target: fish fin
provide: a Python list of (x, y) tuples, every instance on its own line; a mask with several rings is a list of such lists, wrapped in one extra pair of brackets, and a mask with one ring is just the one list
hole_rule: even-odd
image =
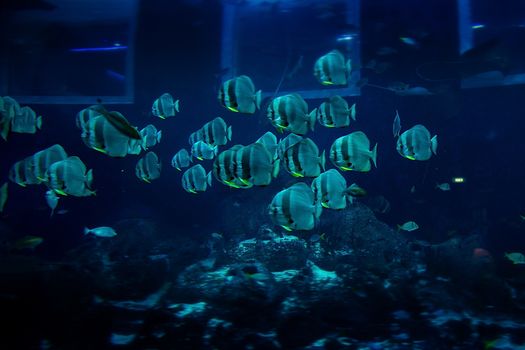
[(68, 196), (68, 194), (62, 190), (58, 189), (54, 189), (55, 192), (60, 195), (64, 196)]
[(416, 158), (412, 156), (407, 156), (409, 155), (406, 156), (404, 157), (410, 160), (416, 160)]
[(280, 226), (286, 230), (286, 231), (291, 232), (292, 230), (289, 226), (283, 225)]
[(180, 100), (176, 100), (174, 104), (175, 111), (178, 112), (180, 111)]
[(11, 124), (9, 120), (7, 121), (5, 121), (2, 126), (1, 134), (0, 134), (3, 139), (7, 142), (8, 135), (10, 130), (10, 124)]
[(228, 106), (227, 108), (231, 111), (234, 112), (239, 112), (239, 110), (233, 107)]
[(322, 207), (329, 209), (327, 208), (329, 208), (328, 204), (324, 203), (326, 202), (321, 202)]
[(210, 172), (212, 171), (208, 172), (206, 179), (207, 177), (207, 183), (211, 188), (212, 184), (212, 172)]
[(238, 179), (244, 184), (248, 186), (249, 184), (250, 186), (250, 182), (247, 180), (240, 178)]
[(195, 157), (200, 161), (204, 160), (203, 159), (203, 158), (199, 156)]
[(157, 143), (160, 143), (162, 136), (162, 130), (159, 130), (157, 133), (156, 137), (157, 141)]
[(147, 183), (151, 183), (151, 181), (145, 177), (140, 178), (145, 182)]
[(350, 108), (350, 116), (352, 120), (356, 121), (356, 104), (354, 103)]
[(93, 179), (93, 169), (91, 169), (87, 172), (86, 176), (86, 180), (87, 180), (88, 187), (92, 187), (91, 186)]
[(261, 102), (262, 98), (262, 92), (263, 91), (259, 90), (255, 93), (255, 100), (256, 108), (259, 109), (260, 109)]
[(196, 193), (198, 192), (193, 189), (189, 189), (188, 191), (193, 194), (198, 194)]
[(38, 116), (36, 120), (36, 125), (39, 130), (41, 130), (42, 126), (42, 116)]
[(107, 154), (107, 151), (101, 148), (97, 147), (92, 147), (93, 149), (104, 154)]
[(372, 155), (371, 158), (373, 162), (375, 167), (377, 168), (377, 149), (378, 145), (377, 142), (372, 151)]
[(165, 120), (167, 118), (164, 116), (159, 114), (158, 117), (161, 119)]
[(214, 156), (217, 156), (218, 152), (218, 147), (216, 144), (213, 148), (213, 152)]
[(280, 170), (280, 159), (276, 159), (274, 162), (273, 166), (273, 170), (272, 174), (273, 178), (277, 178), (278, 175)]
[(353, 169), (348, 167), (342, 166), (338, 167), (343, 171), (352, 171)]
[(330, 81), (322, 81), (322, 83), (321, 81), (322, 85), (334, 85), (334, 83)]
[(321, 168), (322, 168), (324, 172), (325, 170), (326, 160), (325, 151), (324, 149), (320, 157), (320, 162)]
[(347, 77), (350, 77), (351, 75), (352, 70), (352, 66), (351, 59), (348, 59), (346, 62), (345, 66)]
[(307, 119), (309, 126), (312, 131), (314, 131), (315, 125), (316, 120), (317, 108), (315, 108), (307, 115)]
[(84, 235), (86, 235), (90, 233), (92, 231), (86, 227), (84, 227)]
[(181, 171), (181, 168), (177, 167), (174, 167), (179, 171)]
[(437, 154), (437, 150), (438, 144), (437, 135), (434, 135), (431, 140), (431, 144), (432, 154), (433, 152), (436, 156)]

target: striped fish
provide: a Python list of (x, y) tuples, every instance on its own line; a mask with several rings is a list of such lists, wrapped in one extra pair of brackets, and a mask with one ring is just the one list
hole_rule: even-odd
[(163, 93), (159, 98), (155, 100), (152, 106), (152, 114), (162, 119), (165, 119), (169, 117), (174, 117), (179, 111), (180, 106), (179, 105), (179, 100), (174, 101), (174, 99), (171, 94), (167, 93)]
[(339, 138), (334, 141), (330, 150), (330, 160), (336, 167), (343, 171), (353, 170), (355, 171), (366, 172), (371, 169), (371, 160), (377, 168), (376, 162), (377, 152), (377, 143), (371, 151), (370, 148), (370, 142), (367, 136), (362, 131), (357, 131)]
[(322, 212), (322, 206), (314, 201), (314, 195), (309, 186), (304, 183), (297, 183), (290, 187), (277, 193), (272, 200), (268, 208), (268, 212), (273, 222), (288, 231), (297, 230), (310, 230), (314, 228)]
[(326, 127), (333, 127), (337, 128), (346, 127), (350, 125), (351, 119), (355, 121), (356, 119), (356, 114), (355, 103), (350, 108), (347, 102), (342, 97), (338, 96), (333, 96), (327, 101), (322, 103), (320, 107), (316, 110), (317, 118), (318, 122), (322, 125)]
[(254, 143), (236, 150), (236, 166), (235, 177), (242, 183), (247, 186), (251, 185), (260, 186), (266, 186), (270, 184), (272, 179), (273, 178), (277, 177), (279, 170), (279, 160), (274, 161), (273, 157), (263, 144), (259, 143)]
[(283, 151), (282, 156), (283, 166), (293, 177), (317, 177), (325, 169), (325, 155), (324, 150), (319, 157), (319, 150), (316, 144), (310, 138), (304, 138), (300, 141), (295, 143)]
[(147, 183), (149, 183), (153, 180), (160, 178), (161, 168), (161, 164), (157, 155), (153, 152), (149, 152), (144, 155), (144, 157), (139, 160), (136, 165), (135, 172), (136, 176), (141, 180)]
[(261, 90), (256, 92), (255, 87), (251, 79), (245, 75), (241, 75), (223, 83), (218, 92), (218, 100), (222, 106), (233, 112), (252, 114), (258, 109), (260, 109), (261, 99)]
[(287, 131), (300, 135), (305, 135), (308, 131), (308, 129), (314, 130), (316, 116), (316, 112), (315, 108), (312, 112), (308, 113), (308, 105), (304, 99), (298, 94), (290, 94), (275, 98), (269, 103), (267, 110), (267, 116), (271, 123), (276, 129), (280, 133)]
[(171, 163), (172, 167), (176, 168), (177, 170), (181, 171), (182, 168), (185, 168), (189, 166), (192, 159), (191, 158), (187, 150), (185, 149), (180, 149), (173, 157)]
[(182, 178), (182, 186), (184, 190), (190, 193), (196, 194), (198, 192), (203, 192), (207, 190), (207, 186), (211, 186), (211, 182), (212, 178), (211, 176), (211, 172), (207, 173), (202, 165), (196, 164), (184, 172)]
[(314, 75), (321, 84), (326, 85), (347, 85), (349, 79), (350, 79), (352, 67), (350, 59), (345, 62), (345, 58), (341, 52), (337, 50), (333, 50), (328, 53), (318, 58), (314, 65)]
[(427, 128), (422, 125), (418, 124), (402, 133), (398, 138), (396, 147), (399, 154), (405, 158), (412, 160), (424, 161), (431, 158), (432, 154), (436, 154), (438, 144), (437, 139), (437, 135), (434, 135), (431, 139), (430, 133)]
[(345, 178), (341, 174), (340, 172), (335, 169), (331, 169), (322, 173), (318, 177), (314, 179), (311, 185), (311, 188), (314, 194), (315, 201), (320, 203), (324, 208), (334, 209), (338, 210), (346, 208), (347, 199), (351, 204), (353, 201), (353, 197), (349, 195)]

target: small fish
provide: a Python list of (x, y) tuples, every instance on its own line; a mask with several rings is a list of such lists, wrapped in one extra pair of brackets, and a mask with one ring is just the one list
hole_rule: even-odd
[(396, 109), (396, 113), (395, 118), (393, 124), (393, 135), (394, 137), (398, 137), (400, 136), (401, 126), (400, 117), (398, 112)]
[(321, 84), (326, 85), (347, 85), (351, 75), (352, 67), (351, 60), (349, 59), (345, 62), (345, 58), (341, 52), (337, 50), (333, 50), (317, 59), (314, 65), (314, 75)]
[(402, 133), (398, 138), (396, 147), (398, 152), (401, 156), (410, 160), (424, 161), (430, 159), (433, 154), (437, 154), (438, 141), (437, 140), (437, 134), (432, 137), (427, 128), (420, 124), (418, 124)]
[(417, 230), (420, 227), (413, 221), (409, 221), (401, 225), (398, 225), (398, 230), (402, 230), (410, 232)]
[(323, 208), (329, 209), (340, 210), (346, 208), (347, 200), (352, 204), (353, 198), (347, 194), (349, 194), (345, 178), (341, 175), (339, 171), (334, 168), (322, 173), (313, 180), (311, 186), (312, 191), (314, 194), (314, 203), (320, 203)]
[(310, 242), (314, 243), (318, 242), (322, 240), (322, 241), (326, 240), (326, 234), (324, 233), (320, 234), (322, 235), (317, 234), (313, 234), (310, 238)]
[(442, 184), (437, 183), (436, 185), (436, 189), (438, 189), (442, 191), (450, 191), (451, 189), (450, 184), (448, 183), (440, 183)]
[(185, 168), (189, 166), (192, 159), (186, 149), (180, 149), (173, 157), (171, 163), (172, 167), (176, 168), (177, 170), (181, 171), (182, 168)]
[(76, 156), (72, 156), (54, 163), (50, 165), (47, 171), (45, 180), (48, 187), (58, 194), (66, 196), (69, 195), (80, 197), (93, 195), (96, 193), (91, 188), (93, 180), (93, 169), (87, 170), (86, 165)]
[(476, 258), (490, 258), (491, 256), (490, 252), (483, 248), (479, 248), (479, 247), (473, 249), (473, 257)]
[(141, 140), (142, 138), (137, 128), (133, 127), (129, 122), (123, 115), (118, 112), (114, 111), (107, 111), (105, 107), (100, 104), (94, 106), (88, 107), (98, 113), (108, 120), (108, 122), (112, 125), (121, 133), (133, 139)]
[(252, 79), (245, 75), (241, 75), (223, 83), (218, 93), (218, 100), (222, 106), (233, 112), (237, 112), (251, 114), (255, 113), (256, 110), (260, 108), (261, 102), (261, 90), (256, 91)]
[(27, 249), (33, 250), (44, 241), (42, 237), (28, 235), (17, 240), (14, 244), (14, 248), (18, 250), (22, 250)]
[(218, 146), (214, 146), (209, 144), (204, 141), (200, 140), (202, 141), (198, 141), (192, 145), (191, 150), (191, 157), (197, 159), (201, 161), (205, 159), (210, 160), (214, 158), (218, 153)]
[(525, 257), (522, 253), (514, 252), (512, 253), (505, 253), (504, 256), (514, 264), (525, 264)]
[(353, 196), (356, 197), (362, 197), (367, 195), (367, 191), (356, 184), (354, 182), (352, 185), (348, 187), (347, 192), (348, 193)]
[(179, 111), (180, 106), (179, 105), (179, 100), (174, 101), (174, 99), (170, 93), (165, 93), (155, 100), (152, 106), (152, 114), (162, 119), (165, 119), (169, 117), (174, 117)]
[(0, 188), (0, 213), (3, 212), (8, 196), (8, 184), (6, 181)]
[(411, 46), (415, 47), (419, 46), (419, 44), (417, 40), (411, 37), (401, 37), (399, 38), (401, 42), (409, 46)]
[(96, 236), (101, 237), (113, 237), (117, 235), (116, 231), (112, 228), (110, 227), (101, 226), (103, 227), (99, 227), (91, 229), (90, 229), (86, 227), (84, 229), (84, 235), (90, 234), (90, 233)]
[(147, 183), (151, 183), (151, 181), (159, 178), (161, 173), (162, 166), (160, 161), (156, 153), (152, 152), (147, 152), (137, 163), (135, 169), (135, 173), (138, 178), (143, 181)]
[(54, 190), (48, 190), (45, 195), (46, 201), (48, 205), (51, 209), (51, 212), (50, 217), (52, 217), (54, 213), (54, 211), (57, 206), (59, 199), (59, 198)]
[(188, 169), (183, 173), (181, 182), (183, 189), (189, 193), (197, 194), (197, 192), (202, 192), (206, 191), (207, 187), (212, 185), (212, 176), (211, 172), (206, 173), (206, 171), (202, 165), (198, 164)]

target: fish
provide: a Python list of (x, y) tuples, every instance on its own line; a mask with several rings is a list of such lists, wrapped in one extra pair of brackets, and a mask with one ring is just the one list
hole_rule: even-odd
[(510, 253), (505, 253), (504, 256), (514, 264), (525, 264), (525, 256), (521, 253), (517, 252), (514, 252)]
[(6, 181), (0, 188), (0, 212), (1, 214), (4, 210), (4, 208), (8, 198), (8, 184)]
[(265, 186), (269, 185), (274, 177), (278, 177), (280, 160), (275, 160), (271, 153), (266, 148), (262, 143), (254, 143), (236, 150), (236, 162), (235, 178), (246, 185)]
[(370, 148), (370, 142), (367, 136), (362, 131), (357, 131), (341, 137), (335, 140), (332, 145), (330, 151), (330, 159), (333, 164), (341, 170), (346, 171), (352, 170), (362, 172), (370, 171), (371, 167), (371, 161), (377, 168), (377, 143), (371, 151)]
[(26, 249), (33, 250), (38, 246), (43, 243), (44, 239), (41, 237), (28, 235), (21, 238), (14, 242), (14, 248), (18, 250), (22, 250)]
[(333, 50), (328, 53), (318, 58), (314, 65), (314, 75), (322, 85), (347, 85), (351, 75), (352, 69), (351, 59), (346, 60), (341, 52), (337, 50)]
[(274, 196), (268, 208), (268, 212), (273, 222), (288, 231), (297, 230), (310, 230), (314, 228), (322, 212), (322, 207), (320, 202), (314, 202), (314, 194), (309, 186), (305, 183), (299, 182), (286, 189), (279, 192)]
[(245, 75), (240, 75), (242, 76), (235, 77), (223, 83), (218, 92), (218, 99), (221, 105), (231, 111), (249, 114), (253, 114), (258, 109), (260, 109), (261, 99), (261, 90), (256, 91), (251, 78)]
[(164, 93), (158, 98), (154, 102), (152, 106), (152, 115), (160, 118), (165, 119), (169, 117), (174, 117), (180, 110), (180, 100), (174, 100), (172, 95), (168, 93)]
[(67, 154), (63, 147), (59, 144), (55, 144), (45, 149), (35, 153), (31, 158), (30, 164), (33, 174), (38, 180), (38, 181), (43, 182), (46, 177), (46, 174), (51, 165), (60, 161), (62, 161), (68, 158)]
[(349, 194), (352, 196), (357, 197), (363, 197), (367, 195), (367, 191), (358, 185), (354, 183), (348, 187), (347, 192)]
[(54, 211), (58, 204), (59, 198), (56, 194), (56, 192), (52, 190), (48, 190), (45, 194), (46, 203), (47, 203), (51, 210), (50, 217), (52, 217), (54, 213)]
[(399, 114), (397, 110), (396, 109), (396, 113), (393, 124), (393, 134), (394, 138), (399, 137), (400, 135), (401, 127), (401, 123)]
[(208, 160), (212, 159), (217, 155), (218, 151), (218, 146), (213, 146), (201, 140), (202, 141), (198, 141), (192, 145), (191, 151), (191, 155), (192, 157), (202, 161), (202, 160), (206, 159)]
[(153, 180), (158, 179), (160, 176), (162, 166), (156, 153), (152, 152), (147, 152), (137, 163), (135, 169), (135, 173), (137, 177), (144, 182), (149, 183)]
[(185, 171), (182, 176), (182, 185), (183, 189), (189, 193), (195, 194), (199, 192), (203, 192), (206, 191), (207, 187), (212, 185), (212, 175), (211, 171), (207, 173), (203, 166), (199, 164), (196, 164)]
[(280, 140), (277, 146), (277, 156), (282, 160), (284, 156), (284, 152), (291, 147), (300, 142), (303, 140), (303, 137), (292, 133)]
[(92, 234), (93, 235), (99, 237), (114, 237), (118, 234), (117, 233), (113, 228), (105, 226), (100, 226), (102, 227), (98, 227), (90, 229), (86, 227), (84, 229), (84, 235)]
[(190, 135), (188, 138), (188, 142), (190, 146), (193, 146), (197, 141), (201, 141), (203, 138), (203, 133), (202, 129), (200, 129), (196, 131), (190, 134)]
[(431, 139), (429, 130), (427, 129), (423, 125), (419, 124), (402, 133), (397, 140), (397, 145), (396, 147), (398, 152), (401, 156), (410, 160), (415, 160), (422, 161), (430, 159), (433, 154), (437, 154), (438, 141), (437, 140), (437, 135), (434, 135)]
[(38, 130), (42, 129), (42, 116), (37, 116), (35, 111), (27, 106), (23, 106), (20, 110), (18, 114), (15, 114), (11, 120), (11, 131), (17, 133), (25, 133), (34, 134)]
[(149, 124), (140, 131), (141, 136), (143, 141), (143, 149), (147, 150), (147, 149), (152, 147), (159, 143), (160, 143), (162, 136), (162, 131), (157, 129), (154, 125), (150, 124)]
[(100, 104), (89, 107), (89, 108), (97, 112), (107, 120), (117, 131), (130, 138), (140, 140), (141, 136), (139, 132), (136, 127), (132, 126), (126, 118), (120, 113), (116, 111), (107, 111), (105, 107), (101, 104)]
[(83, 162), (76, 156), (72, 156), (62, 160), (51, 164), (46, 173), (46, 177), (45, 182), (49, 188), (58, 194), (64, 196), (70, 195), (80, 197), (95, 195), (95, 192), (91, 188), (93, 180), (93, 169), (88, 170)]
[(208, 144), (214, 146), (220, 146), (225, 145), (231, 140), (232, 136), (232, 130), (231, 126), (227, 126), (223, 118), (217, 117), (203, 126), (198, 134), (199, 138), (198, 140), (203, 141)]
[(409, 46), (418, 47), (419, 45), (418, 41), (415, 39), (411, 37), (401, 37), (399, 38), (401, 42)]
[(218, 154), (213, 164), (213, 174), (216, 179), (223, 184), (233, 188), (250, 188), (254, 185), (249, 182), (242, 182), (237, 176), (237, 167), (238, 169), (237, 158), (238, 160), (237, 153), (245, 146), (241, 145), (235, 145), (229, 149), (222, 152)]
[(356, 106), (355, 102), (350, 108), (347, 102), (340, 96), (336, 95), (329, 98), (328, 101), (323, 102), (320, 106), (316, 111), (316, 115), (318, 122), (322, 125), (326, 127), (333, 127), (338, 128), (345, 127), (349, 126), (351, 120), (356, 120)]
[(451, 189), (450, 184), (446, 183), (440, 183), (442, 184), (436, 183), (436, 189), (438, 189), (442, 191), (450, 191)]
[(319, 202), (323, 208), (339, 210), (346, 208), (347, 201), (352, 203), (353, 199), (349, 194), (346, 181), (339, 171), (335, 169), (331, 169), (322, 173), (312, 181), (311, 188), (314, 194), (314, 202)]
[(404, 224), (398, 225), (398, 230), (402, 230), (410, 232), (417, 230), (420, 227), (413, 221), (410, 221), (406, 222)]
[(274, 159), (278, 158), (278, 151), (277, 153), (278, 144), (277, 137), (271, 132), (269, 131), (264, 134), (258, 139), (257, 139), (256, 143), (260, 143), (263, 144), (270, 153)]
[(287, 131), (300, 135), (305, 135), (308, 131), (308, 129), (314, 130), (316, 115), (316, 108), (308, 114), (308, 105), (304, 99), (299, 95), (294, 93), (274, 98), (269, 104), (267, 110), (267, 116), (271, 123), (276, 129), (280, 133)]
[(12, 98), (8, 96), (0, 97), (0, 136), (6, 141), (7, 141), (9, 133), (11, 129), (12, 120), (16, 114), (20, 114), (21, 108), (17, 101)]
[(172, 167), (176, 168), (177, 170), (181, 171), (182, 168), (185, 168), (189, 166), (192, 159), (186, 149), (180, 149), (173, 157), (171, 163)]
[(317, 177), (325, 168), (325, 154), (324, 150), (319, 156), (319, 150), (316, 144), (310, 138), (302, 138), (301, 141), (295, 143), (283, 151), (282, 156), (283, 167), (294, 177)]
[(83, 131), (89, 123), (90, 120), (96, 117), (101, 115), (97, 110), (97, 106), (93, 105), (78, 112), (76, 116), (76, 124), (77, 128)]
[(82, 131), (81, 136), (83, 142), (88, 147), (111, 157), (124, 157), (130, 153), (135, 154), (140, 153), (140, 148), (137, 152), (137, 147), (142, 147), (144, 143), (142, 136), (138, 131), (139, 139), (131, 138), (118, 130), (108, 119), (101, 115), (99, 115), (89, 120)]
[(8, 176), (9, 180), (23, 187), (30, 185), (40, 184), (41, 182), (34, 174), (33, 169), (32, 160), (31, 156), (24, 159), (13, 164), (10, 169)]

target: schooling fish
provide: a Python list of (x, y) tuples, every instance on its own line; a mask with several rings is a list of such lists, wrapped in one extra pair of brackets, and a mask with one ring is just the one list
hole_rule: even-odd
[(113, 237), (117, 235), (117, 233), (113, 228), (109, 227), (101, 226), (103, 227), (98, 227), (91, 229), (90, 229), (86, 227), (84, 229), (84, 235), (91, 234), (92, 234), (98, 237)]
[(155, 100), (152, 106), (152, 114), (162, 119), (165, 119), (169, 117), (174, 117), (178, 113), (180, 108), (179, 104), (179, 100), (174, 101), (174, 99), (171, 94), (167, 93), (163, 93), (159, 98)]
[(260, 109), (261, 99), (261, 90), (257, 91), (251, 79), (245, 75), (241, 75), (223, 83), (218, 93), (218, 99), (221, 105), (233, 112), (252, 114), (258, 109)]
[(377, 168), (376, 160), (377, 156), (377, 143), (371, 151), (370, 148), (370, 142), (367, 136), (362, 131), (357, 131), (342, 137), (335, 140), (330, 149), (330, 159), (335, 166), (344, 171), (353, 170), (355, 171), (366, 172), (371, 169), (371, 160)]
[(436, 135), (431, 138), (430, 133), (423, 125), (418, 124), (401, 134), (398, 139), (396, 148), (399, 154), (405, 158), (412, 160), (424, 161), (431, 158), (432, 154), (436, 154), (438, 144)]
[(132, 126), (129, 122), (121, 113), (114, 111), (107, 111), (103, 105), (99, 104), (94, 106), (88, 107), (98, 113), (108, 120), (108, 122), (112, 124), (118, 131), (127, 136), (133, 139), (141, 139), (141, 136), (139, 132), (136, 127)]
[(349, 58), (345, 63), (345, 58), (341, 52), (337, 50), (333, 50), (328, 53), (318, 58), (314, 65), (314, 75), (321, 84), (326, 85), (347, 85), (352, 70), (351, 61)]

